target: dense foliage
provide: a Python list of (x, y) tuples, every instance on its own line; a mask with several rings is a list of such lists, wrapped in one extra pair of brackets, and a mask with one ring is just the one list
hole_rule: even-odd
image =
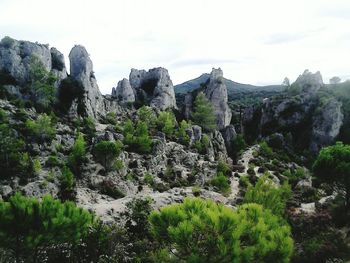
[(194, 111), (192, 115), (193, 122), (198, 125), (202, 127), (205, 131), (213, 131), (216, 127), (216, 125), (214, 111), (213, 107), (203, 92), (200, 92), (197, 96), (194, 102)]
[(48, 248), (62, 243), (77, 244), (82, 237), (86, 234), (90, 225), (94, 223), (94, 217), (88, 212), (76, 207), (72, 202), (61, 203), (48, 196), (44, 197), (42, 201), (32, 198), (25, 197), (20, 194), (16, 194), (7, 201), (0, 201), (0, 245), (3, 249), (10, 250), (17, 262), (25, 261), (26, 262), (40, 262), (41, 252)]
[(247, 204), (240, 207), (235, 211), (222, 205), (216, 204), (212, 201), (195, 198), (191, 199), (185, 199), (184, 203), (172, 205), (163, 208), (158, 212), (153, 212), (150, 217), (153, 232), (156, 238), (167, 252), (169, 257), (178, 262), (288, 262), (293, 252), (293, 241), (290, 235), (290, 228), (268, 210), (264, 210), (260, 205), (254, 204)]
[(323, 148), (320, 152), (313, 166), (313, 170), (315, 174), (320, 180), (333, 184), (337, 184), (345, 190), (345, 198), (347, 207), (350, 207), (350, 145), (346, 145), (338, 141), (335, 145)]
[(56, 133), (56, 131), (55, 124), (50, 116), (44, 113), (45, 114), (40, 114), (36, 120), (32, 120), (28, 119), (25, 124), (28, 132), (32, 139), (40, 142), (51, 141), (54, 137)]
[(93, 150), (96, 158), (105, 168), (108, 172), (110, 169), (114, 164), (116, 159), (122, 151), (123, 145), (120, 141), (101, 141), (96, 144), (95, 145)]

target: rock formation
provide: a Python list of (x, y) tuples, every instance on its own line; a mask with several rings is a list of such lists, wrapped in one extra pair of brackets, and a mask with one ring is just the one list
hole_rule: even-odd
[(124, 78), (123, 80), (119, 81), (117, 87), (112, 89), (112, 98), (116, 98), (118, 101), (122, 103), (135, 102), (135, 96), (134, 91), (131, 86), (129, 80), (128, 80)]
[(312, 132), (310, 148), (311, 152), (318, 152), (324, 145), (328, 145), (334, 142), (335, 139), (338, 135), (341, 127), (343, 123), (344, 116), (341, 110), (342, 103), (338, 101), (334, 98), (331, 98), (324, 106), (317, 111), (313, 118), (312, 128)]
[(318, 71), (315, 73), (310, 72), (309, 70), (305, 70), (302, 75), (299, 75), (299, 76), (295, 82), (294, 81), (293, 86), (295, 86), (301, 88), (301, 91), (304, 92), (317, 92), (324, 84), (320, 72)]
[(93, 65), (88, 53), (84, 47), (79, 45), (75, 45), (72, 49), (69, 55), (70, 63), (70, 76), (76, 81), (80, 83), (83, 89), (83, 97), (80, 101), (82, 107), (84, 111), (84, 115), (90, 116), (96, 118), (101, 114), (105, 113), (105, 106), (104, 99), (102, 95), (99, 90), (93, 70)]
[(0, 70), (6, 72), (14, 78), (19, 85), (25, 86), (30, 80), (30, 63), (33, 56), (37, 57), (47, 71), (52, 71), (58, 79), (57, 86), (61, 80), (67, 77), (67, 74), (63, 56), (57, 49), (53, 48), (49, 49), (48, 45), (38, 44), (40, 43), (34, 43), (27, 41), (18, 41), (9, 37), (4, 37), (0, 43)]
[[(244, 130), (246, 137), (250, 133), (255, 133), (250, 131), (252, 127), (260, 132), (254, 134), (255, 137), (260, 136), (265, 137), (277, 132), (287, 133), (290, 132), (293, 136), (294, 144), (304, 147), (307, 146), (313, 153), (317, 153), (321, 147), (331, 144), (339, 133), (340, 128), (343, 122), (343, 115), (341, 111), (341, 103), (331, 96), (326, 99), (322, 98), (317, 91), (323, 86), (322, 77), (319, 72), (313, 74), (306, 70), (292, 85), (292, 91), (287, 91), (286, 95), (274, 98), (264, 99), (261, 109), (246, 109), (243, 119)], [(296, 95), (294, 91), (300, 91)]]
[(173, 84), (170, 78), (168, 71), (164, 68), (158, 67), (160, 68), (153, 68), (148, 71), (142, 70), (132, 69), (129, 78), (130, 83), (132, 88), (135, 90), (136, 98), (139, 102), (146, 104), (152, 107), (160, 110), (164, 110), (170, 108), (176, 108), (176, 102), (174, 89)]
[(224, 128), (230, 124), (232, 113), (227, 103), (228, 99), (227, 90), (223, 77), (223, 73), (221, 69), (217, 69), (213, 68), (209, 79), (209, 83), (206, 88), (204, 92), (206, 96), (213, 105), (216, 117), (216, 121), (218, 129), (220, 130)]

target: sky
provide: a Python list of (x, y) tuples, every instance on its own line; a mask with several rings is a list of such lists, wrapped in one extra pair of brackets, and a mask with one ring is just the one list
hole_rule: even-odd
[(65, 55), (67, 68), (69, 68), (68, 54), (74, 45), (79, 44), (85, 46), (92, 59), (96, 78), (101, 91), (106, 95), (123, 78), (128, 78), (131, 68), (148, 69), (161, 66), (167, 68), (174, 84), (178, 84), (210, 72), (213, 67), (221, 67), (225, 77), (241, 83), (247, 83), (256, 85), (281, 84), (285, 76), (294, 81), (306, 68), (313, 72), (320, 71), (326, 84), (332, 76), (339, 76), (343, 80), (350, 79), (350, 0), (183, 0), (62, 0), (58, 1), (46, 0), (0, 0), (0, 38), (7, 36), (17, 39), (49, 44), (59, 50)]

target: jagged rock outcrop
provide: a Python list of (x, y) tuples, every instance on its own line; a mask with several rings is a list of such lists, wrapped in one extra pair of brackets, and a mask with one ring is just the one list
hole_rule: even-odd
[(209, 83), (204, 91), (206, 96), (212, 104), (214, 108), (216, 119), (217, 126), (219, 130), (224, 128), (230, 124), (232, 113), (227, 103), (228, 99), (227, 88), (224, 82), (223, 73), (221, 69), (217, 69), (213, 68), (209, 79)]
[(83, 89), (83, 94), (80, 102), (84, 112), (83, 115), (90, 116), (96, 118), (100, 115), (104, 114), (106, 109), (103, 97), (99, 90), (95, 76), (93, 70), (93, 64), (84, 46), (77, 45), (72, 48), (69, 55), (70, 63), (70, 76), (76, 81), (80, 83)]
[(312, 129), (311, 141), (310, 148), (312, 152), (318, 152), (324, 145), (328, 145), (334, 142), (335, 139), (339, 133), (341, 127), (343, 123), (344, 116), (341, 110), (342, 103), (338, 101), (334, 98), (331, 98), (322, 108), (320, 107), (316, 113), (313, 118)]
[(131, 86), (129, 80), (128, 80), (124, 78), (123, 80), (119, 81), (117, 87), (112, 89), (112, 98), (116, 98), (118, 101), (122, 103), (135, 102), (135, 96), (134, 91)]
[(300, 88), (302, 92), (306, 92), (310, 93), (317, 92), (320, 88), (324, 86), (323, 80), (320, 72), (318, 70), (315, 74), (306, 69), (297, 79), (293, 84), (293, 86), (298, 87)]
[[(243, 122), (245, 135), (250, 135), (252, 129), (260, 132), (252, 134), (256, 137), (261, 136), (266, 137), (272, 134), (277, 133), (291, 134), (294, 145), (300, 148), (308, 148), (315, 154), (319, 151), (321, 147), (328, 145), (334, 141), (338, 134), (343, 122), (343, 115), (341, 111), (341, 103), (331, 96), (325, 98), (318, 92), (323, 86), (322, 77), (319, 72), (313, 74), (306, 70), (291, 86), (292, 91), (289, 91), (283, 96), (268, 99), (264, 99), (261, 109), (248, 108), (244, 113)], [(300, 93), (295, 94), (296, 90)]]
[(235, 138), (236, 140), (237, 134), (233, 125), (228, 125), (230, 126), (225, 127), (225, 129), (221, 131), (224, 140), (227, 152), (230, 155), (232, 155), (234, 149), (233, 145)]
[(170, 78), (168, 71), (164, 68), (158, 67), (160, 68), (153, 68), (148, 71), (142, 70), (132, 69), (130, 74), (129, 79), (131, 86), (135, 91), (136, 96), (136, 100), (152, 107), (160, 110), (164, 110), (170, 108), (176, 108), (176, 102), (174, 89), (173, 84)]
[(33, 56), (37, 57), (47, 71), (51, 71), (58, 77), (57, 86), (61, 80), (67, 77), (67, 74), (62, 54), (57, 49), (53, 48), (50, 49), (49, 46), (37, 43), (33, 43), (28, 41), (18, 41), (9, 37), (4, 37), (0, 43), (0, 70), (6, 72), (14, 78), (18, 84), (24, 86), (30, 81), (30, 63)]

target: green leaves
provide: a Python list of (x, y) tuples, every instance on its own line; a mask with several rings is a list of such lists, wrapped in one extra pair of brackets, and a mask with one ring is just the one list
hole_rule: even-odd
[(0, 201), (0, 243), (1, 247), (12, 250), (15, 255), (16, 259), (21, 259), (27, 262), (32, 260), (34, 255), (42, 248), (63, 243), (67, 243), (76, 244), (86, 233), (88, 229), (94, 222), (94, 216), (81, 208), (77, 208), (74, 203), (68, 202), (62, 203), (49, 196), (45, 196), (40, 203), (36, 198), (25, 197), (18, 193), (11, 197), (8, 202)]
[(158, 212), (152, 212), (149, 218), (152, 226), (152, 230), (157, 241), (178, 259), (184, 262), (289, 262), (293, 249), (293, 241), (291, 237), (290, 228), (281, 221), (279, 217), (272, 214), (270, 210), (266, 210), (261, 206), (257, 204), (246, 204), (240, 207), (235, 211), (220, 204), (217, 204), (212, 201), (195, 198), (190, 199), (186, 198), (182, 204), (171, 205), (163, 208)]
[(25, 124), (27, 130), (32, 137), (40, 142), (42, 142), (49, 141), (53, 139), (56, 133), (56, 130), (54, 122), (53, 122), (51, 117), (44, 113), (45, 114), (40, 114), (36, 120), (32, 120), (28, 119)]
[(258, 181), (255, 186), (249, 185), (246, 193), (244, 197), (244, 203), (254, 203), (262, 205), (266, 209), (270, 209), (272, 213), (279, 216), (283, 216), (285, 212), (286, 201), (291, 197), (292, 193), (291, 188), (286, 181), (282, 186), (278, 187), (269, 179), (267, 174), (263, 175), (265, 176), (260, 177)]
[(205, 96), (203, 92), (200, 92), (197, 96), (194, 103), (194, 111), (192, 115), (192, 120), (193, 118), (194, 123), (200, 126), (206, 131), (212, 131), (216, 129), (216, 125), (214, 111), (213, 107)]
[(123, 144), (119, 141), (111, 142), (113, 141), (101, 141), (96, 144), (95, 145), (93, 151), (96, 159), (100, 161), (107, 171), (111, 168), (114, 163), (116, 157), (117, 158), (121, 152), (123, 148)]

